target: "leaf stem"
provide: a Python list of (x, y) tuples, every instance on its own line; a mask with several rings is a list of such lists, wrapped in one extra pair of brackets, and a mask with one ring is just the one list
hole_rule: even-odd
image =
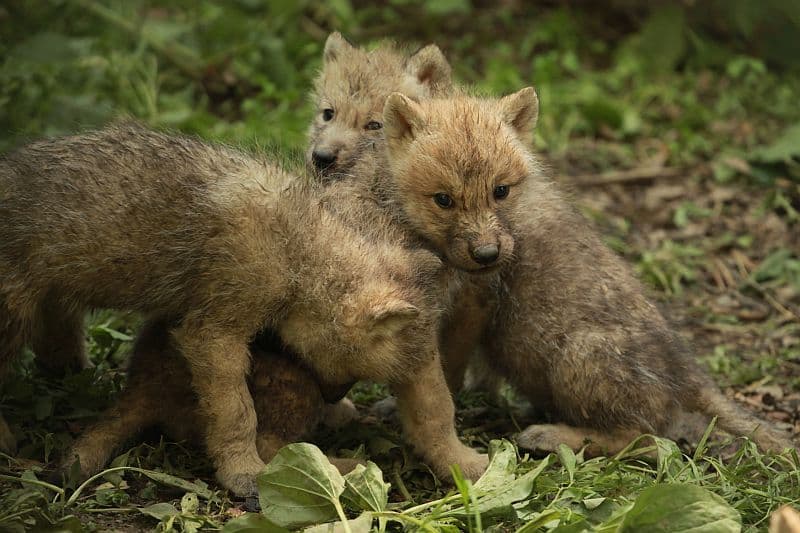
[(112, 468), (102, 471), (95, 475), (90, 477), (79, 486), (66, 502), (66, 506), (72, 505), (78, 498), (83, 491), (94, 481), (110, 473), (122, 471), (132, 471), (144, 474), (145, 473), (142, 469), (135, 467), (121, 466)]
[(0, 475), (0, 479), (4, 480), (11, 481), (40, 486), (56, 492), (63, 498), (65, 493), (64, 489), (55, 485), (39, 480), (28, 479), (20, 477), (4, 475)]
[(438, 530), (429, 525), (425, 522), (417, 518), (403, 513), (399, 513), (391, 511), (385, 511), (381, 512), (372, 513), (374, 517), (385, 518), (401, 523), (406, 522), (413, 524), (422, 529), (431, 533), (438, 533)]
[(411, 514), (419, 512), (438, 505), (445, 505), (457, 501), (461, 499), (460, 493), (455, 493), (457, 494), (452, 494), (440, 499), (420, 504), (402, 511), (403, 514)]
[(341, 503), (338, 498), (333, 498), (332, 501), (342, 524), (345, 533), (352, 533), (348, 520), (341, 505)]
[(414, 500), (413, 496), (410, 493), (402, 480), (400, 474), (399, 469), (395, 467), (393, 471), (394, 477), (395, 482), (398, 489), (401, 493), (406, 501), (413, 502)]

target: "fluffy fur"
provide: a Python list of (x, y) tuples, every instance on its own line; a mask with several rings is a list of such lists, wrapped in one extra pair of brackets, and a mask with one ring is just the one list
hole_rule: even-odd
[[(385, 107), (387, 150), (393, 180), (388, 190), (407, 219), (456, 267), (473, 270), (462, 249), (475, 236), (494, 235), (501, 248), (497, 269), (497, 304), (481, 339), (486, 351), (492, 354), (490, 361), (521, 393), (553, 412), (568, 425), (540, 425), (527, 428), (518, 438), (526, 447), (550, 450), (560, 442), (578, 448), (589, 438), (602, 449), (616, 451), (638, 433), (664, 434), (685, 411), (719, 417), (718, 426), (736, 435), (751, 435), (763, 449), (780, 450), (791, 445), (788, 439), (727, 400), (694, 362), (686, 345), (646, 296), (643, 287), (620, 258), (610, 250), (551, 180), (542, 174), (526, 145), (536, 121), (538, 102), (533, 88), (528, 88), (498, 100), (462, 97), (448, 100), (428, 100), (418, 104), (399, 94), (390, 96)], [(433, 191), (445, 191), (453, 197), (455, 206), (444, 210), (427, 199)], [(500, 186), (509, 187), (506, 197), (491, 194)]]
[(389, 93), (397, 90), (414, 97), (426, 97), (449, 93), (451, 89), (450, 67), (439, 48), (431, 44), (410, 55), (392, 43), (385, 43), (370, 52), (353, 46), (337, 32), (328, 36), (323, 53), (323, 68), (315, 82), (312, 99), (318, 111), (309, 128), (310, 143), (306, 153), (308, 165), (324, 179), (336, 179), (346, 176), (372, 141), (381, 138), (383, 103)]
[[(455, 91), (451, 78), (451, 68), (437, 45), (428, 45), (413, 54), (390, 42), (384, 42), (371, 51), (355, 47), (335, 31), (326, 40), (322, 69), (314, 84), (312, 99), (318, 111), (309, 129), (308, 167), (321, 182), (330, 185), (332, 190), (343, 189), (342, 199), (353, 195), (359, 197), (362, 204), (390, 219), (390, 223), (402, 234), (409, 246), (420, 246), (420, 238), (424, 233), (415, 232), (410, 220), (397, 220), (399, 211), (392, 206), (392, 197), (383, 193), (391, 181), (386, 174), (385, 140), (382, 134), (384, 104), (389, 94), (400, 89), (411, 98), (418, 99), (447, 95)], [(446, 315), (442, 327), (441, 349), (449, 386), (454, 391), (460, 389), (467, 360), (461, 354), (474, 352), (487, 315), (479, 310), (489, 296), (483, 281), (471, 280), (452, 270), (450, 280), (460, 278), (459, 289), (451, 292), (452, 304), (445, 306)], [(329, 150), (332, 146), (338, 155), (335, 164), (320, 167), (314, 163), (313, 152)], [(380, 124), (380, 129), (374, 130), (363, 127), (371, 121)], [(325, 120), (325, 109), (334, 110), (331, 120)]]
[[(254, 490), (253, 478), (264, 466), (256, 447), (256, 416), (245, 378), (250, 368), (249, 340), (258, 332), (269, 327), (328, 385), (342, 385), (361, 379), (390, 383), (400, 398), (403, 424), (409, 439), (438, 474), (447, 475), (450, 464), (459, 463), (469, 477), (478, 477), (487, 459), (458, 442), (453, 425), (453, 406), (444, 381), (436, 342), (439, 317), (437, 275), (442, 263), (433, 256), (404, 250), (388, 225), (377, 238), (365, 238), (330, 213), (315, 188), (304, 184), (264, 159), (183, 137), (163, 135), (128, 125), (63, 139), (34, 143), (0, 159), (0, 310), (0, 368), (5, 368), (24, 346), (39, 338), (80, 334), (80, 317), (87, 308), (100, 307), (136, 310), (176, 324), (170, 331), (176, 347), (186, 358), (206, 429), (205, 442), (221, 483), (238, 494)], [(64, 322), (41, 320), (43, 313), (57, 314), (63, 312)]]
[[(75, 461), (79, 462), (81, 478), (85, 479), (101, 471), (115, 452), (127, 441), (147, 428), (156, 426), (175, 439), (201, 443), (205, 434), (204, 419), (199, 412), (197, 398), (186, 378), (189, 374), (187, 364), (168, 335), (169, 324), (157, 320), (144, 326), (138, 335), (131, 356), (126, 387), (113, 406), (100, 416), (98, 422), (86, 430), (72, 446), (57, 473), (69, 471)], [(256, 444), (259, 456), (267, 464), (284, 445), (308, 438), (326, 414), (334, 414), (329, 409), (339, 410), (348, 404), (327, 405), (313, 373), (283, 351), (251, 345), (252, 365), (248, 383), (258, 421)], [(357, 460), (330, 458), (331, 462), (344, 474), (357, 465)]]
[[(361, 138), (348, 178), (362, 183), (402, 228), (422, 245), (438, 253), (448, 264), (472, 275), (458, 287), (444, 325), (441, 350), (451, 386), (459, 389), (468, 357), (477, 351), (486, 354), (491, 365), (536, 405), (550, 410), (567, 425), (533, 425), (518, 437), (525, 447), (553, 450), (561, 441), (577, 449), (588, 439), (607, 451), (617, 450), (639, 433), (667, 434), (671, 422), (687, 411), (719, 417), (718, 425), (736, 435), (751, 435), (763, 449), (778, 450), (790, 445), (788, 439), (726, 399), (693, 360), (685, 344), (646, 296), (642, 286), (624, 262), (603, 244), (596, 233), (551, 180), (544, 176), (527, 147), (538, 115), (538, 100), (532, 87), (498, 100), (456, 95), (440, 99), (420, 99), (387, 92), (383, 82), (371, 91), (351, 93), (351, 106), (377, 106), (383, 103), (384, 138)], [(326, 63), (316, 93), (333, 92), (336, 83), (346, 92), (347, 79), (338, 63)], [(373, 67), (359, 51), (342, 60), (349, 71), (373, 72)], [(497, 257), (489, 264), (475, 259), (475, 251), (487, 245), (497, 248)], [(444, 208), (436, 200), (443, 193), (453, 202)]]

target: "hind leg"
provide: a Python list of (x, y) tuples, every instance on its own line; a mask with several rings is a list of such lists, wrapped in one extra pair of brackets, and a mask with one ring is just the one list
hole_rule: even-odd
[(125, 442), (156, 422), (152, 414), (159, 409), (155, 404), (159, 398), (152, 398), (147, 392), (128, 388), (122, 395), (116, 404), (102, 414), (100, 420), (81, 435), (64, 457), (59, 472), (68, 472), (74, 461), (79, 460), (81, 478), (85, 479), (101, 471), (107, 464), (113, 453), (121, 448)]
[(559, 444), (563, 444), (575, 451), (587, 445), (587, 455), (594, 456), (618, 453), (639, 435), (639, 431), (628, 429), (617, 429), (605, 431), (582, 427), (576, 427), (559, 424), (536, 424), (528, 427), (517, 436), (517, 443), (522, 448), (550, 452), (557, 451)]
[(75, 372), (79, 371), (90, 366), (85, 347), (84, 326), (84, 314), (80, 311), (71, 310), (60, 304), (56, 298), (47, 298), (40, 304), (32, 334), (31, 346), (36, 356), (37, 365), (46, 372), (53, 374), (59, 374), (67, 370)]
[(127, 386), (112, 406), (101, 415), (98, 421), (81, 435), (66, 455), (62, 463), (62, 470), (66, 471), (76, 459), (80, 461), (81, 476), (85, 478), (95, 474), (104, 468), (113, 454), (128, 440), (148, 427), (160, 424), (179, 437), (188, 437), (196, 427), (197, 419), (191, 389), (187, 381), (180, 380), (187, 372), (185, 363), (169, 344), (169, 335), (166, 322), (155, 320), (147, 322), (138, 334), (130, 359)]

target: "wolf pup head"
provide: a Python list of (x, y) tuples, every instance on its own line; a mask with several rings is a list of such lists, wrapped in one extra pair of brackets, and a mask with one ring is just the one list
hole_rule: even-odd
[(323, 53), (323, 67), (315, 83), (313, 98), (317, 110), (309, 131), (310, 144), (306, 155), (307, 165), (323, 179), (335, 179), (346, 175), (354, 162), (358, 160), (360, 150), (369, 145), (367, 141), (380, 135), (383, 126), (382, 111), (386, 98), (395, 90), (414, 98), (447, 94), (452, 88), (450, 67), (438, 46), (428, 45), (409, 57), (391, 44), (384, 44), (372, 51), (354, 47), (337, 32), (328, 36)]
[(446, 270), (438, 256), (426, 250), (409, 249), (392, 243), (393, 232), (381, 232), (379, 228), (373, 236), (360, 236), (354, 231), (332, 233), (323, 231), (319, 238), (327, 241), (327, 253), (323, 243), (310, 243), (317, 255), (303, 278), (305, 282), (298, 284), (291, 304), (276, 329), (281, 339), (308, 361), (327, 384), (341, 384), (369, 377), (376, 380), (392, 381), (409, 370), (397, 366), (407, 364), (435, 349), (436, 329), (440, 312), (437, 303), (445, 289), (435, 282)]
[(421, 236), (430, 242), (454, 267), (467, 271), (490, 270), (511, 260), (514, 254), (515, 240), (509, 222), (513, 220), (523, 182), (535, 171), (535, 163), (528, 148), (538, 115), (538, 101), (534, 88), (527, 88), (498, 100), (465, 97), (417, 102), (399, 93), (392, 94), (386, 101), (383, 118), (390, 171), (390, 196), (397, 204), (405, 221)]

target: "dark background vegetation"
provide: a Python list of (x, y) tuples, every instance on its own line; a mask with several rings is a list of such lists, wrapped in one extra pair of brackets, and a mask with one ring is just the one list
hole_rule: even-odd
[[(132, 115), (156, 127), (195, 133), (206, 138), (289, 151), (303, 148), (306, 126), (313, 112), (307, 96), (327, 33), (338, 29), (355, 43), (369, 45), (387, 37), (415, 46), (436, 41), (451, 62), (459, 80), (494, 96), (534, 84), (542, 101), (535, 148), (618, 252), (629, 259), (698, 348), (698, 355), (722, 385), (773, 422), (800, 431), (800, 2), (786, 0), (584, 1), (458, 0), (318, 1), (304, 0), (173, 1), (5, 0), (0, 9), (0, 152), (37, 137), (66, 134)], [(27, 355), (5, 387), (1, 403), (21, 442), (20, 458), (3, 460), (5, 474), (35, 476), (105, 407), (124, 381), (123, 364), (137, 317), (103, 312), (91, 317), (87, 337), (98, 369), (53, 381), (38, 374)], [(0, 480), (0, 528), (47, 524), (75, 512), (88, 528), (152, 528), (158, 523), (135, 509), (179, 499), (182, 494), (142, 477), (127, 475), (123, 485), (109, 483), (65, 509), (47, 489)], [(622, 506), (665, 472), (615, 463), (581, 463), (583, 478), (562, 456), (528, 504), (533, 513), (558, 508), (563, 525), (585, 519), (594, 524), (604, 521), (576, 503), (596, 495)], [(711, 458), (682, 463), (695, 477), (677, 479), (703, 485), (723, 496), (742, 513), (745, 526), (758, 529), (775, 505), (800, 500), (800, 481), (749, 449), (724, 468)], [(442, 495), (444, 490), (396, 444), (401, 440), (392, 428), (378, 424), (323, 438), (320, 445), (334, 451), (355, 450), (376, 460), (393, 486), (392, 500), (422, 502)], [(461, 398), (463, 432), (476, 446), (513, 433), (523, 419), (475, 394)], [(207, 465), (180, 445), (156, 440), (136, 448), (120, 461), (161, 469), (184, 478), (209, 477)], [(236, 513), (241, 503), (225, 501), (188, 508), (178, 519), (152, 511), (164, 527), (191, 529), (191, 524), (217, 525)], [(353, 396), (365, 408), (384, 391), (362, 385)], [(520, 514), (502, 523), (511, 531), (521, 524)], [(609, 468), (620, 476), (609, 481)]]

